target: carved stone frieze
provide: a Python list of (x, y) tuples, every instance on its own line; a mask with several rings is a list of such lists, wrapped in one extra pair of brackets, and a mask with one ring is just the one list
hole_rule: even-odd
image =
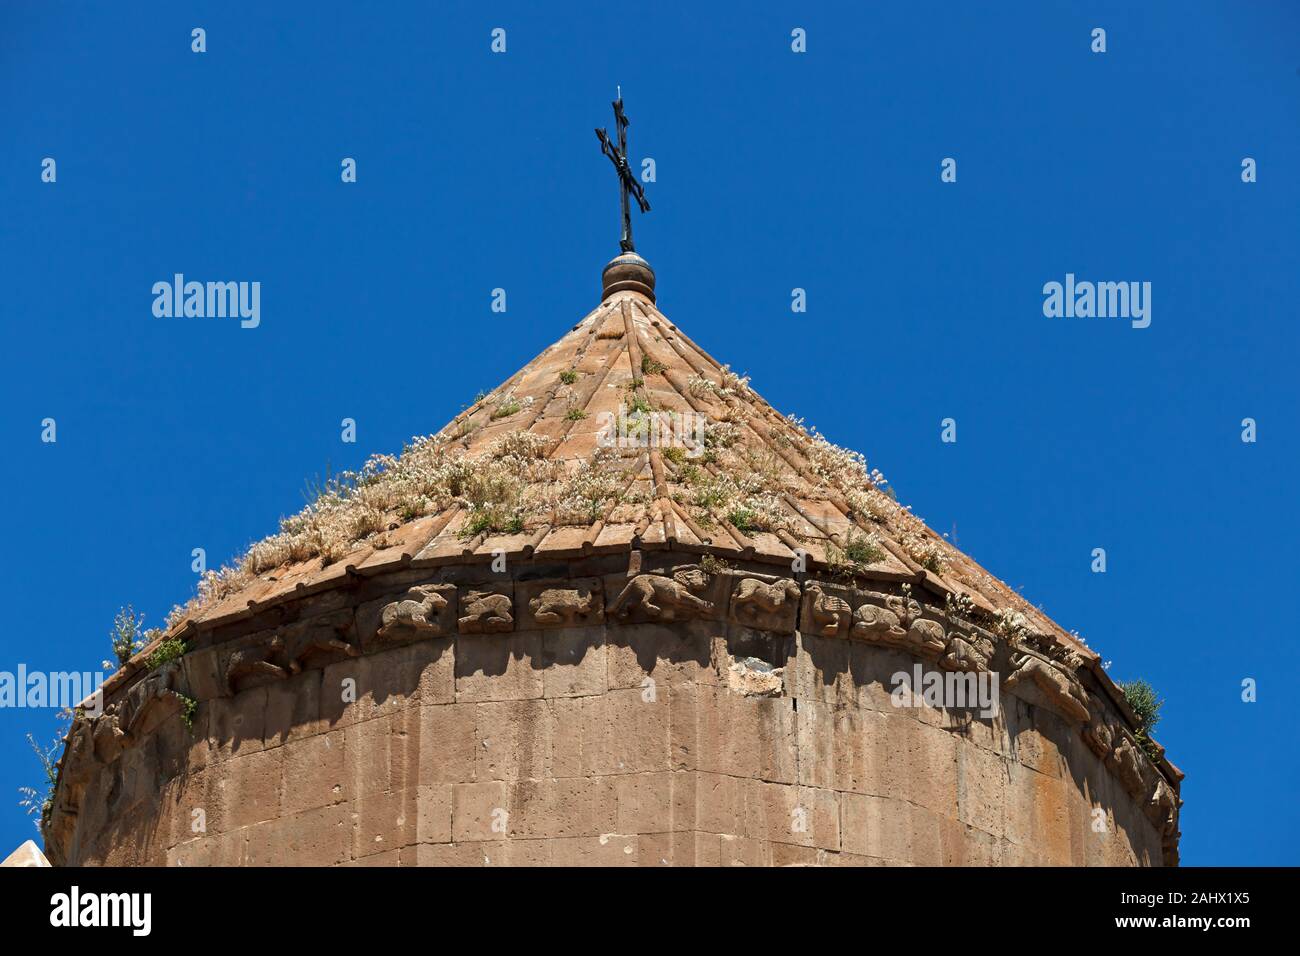
[(811, 633), (826, 637), (847, 637), (853, 614), (853, 608), (841, 593), (842, 589), (813, 581), (808, 583), (805, 589), (805, 600), (804, 627)]
[(671, 576), (649, 573), (637, 575), (630, 580), (610, 606), (609, 612), (616, 620), (636, 622), (673, 621), (713, 617), (716, 609), (715, 603), (699, 595), (709, 590), (712, 580), (711, 576), (699, 568), (692, 567), (676, 571)]
[[(425, 639), (601, 625), (730, 620), (729, 640), (767, 640), (769, 635), (802, 634), (850, 639), (912, 654), (950, 672), (1002, 671), (1001, 688), (1062, 715), (1077, 726), (1083, 741), (1161, 835), (1167, 859), (1176, 859), (1180, 800), (1177, 781), (1143, 751), (1127, 723), (1102, 695), (1076, 649), (1042, 634), (1005, 635), (978, 625), (981, 618), (940, 606), (904, 585), (899, 593), (864, 590), (833, 581), (799, 581), (759, 571), (712, 573), (647, 551), (652, 569), (635, 562), (630, 576), (610, 572), (608, 564), (591, 561), (587, 577), (545, 577), (468, 585), (457, 575), (440, 576), (425, 584), (414, 570), (388, 584), (364, 582), (357, 593), (384, 597), (324, 611), (314, 604), (315, 616), (272, 627), (252, 622), (228, 640), (202, 642), (184, 660), (135, 675), (113, 691), (111, 704), (98, 716), (78, 715), (69, 732), (50, 833), (56, 842), (72, 840), (92, 818), (98, 820), (139, 797), (116, 790), (123, 775), (167, 777), (167, 765), (160, 727), (192, 696), (202, 701), (286, 680), (303, 670)], [(787, 692), (784, 671), (760, 657), (737, 656), (722, 673), (722, 686), (735, 695), (777, 697)]]
[(1090, 717), (1087, 693), (1074, 675), (1080, 662), (1071, 654), (1057, 654), (1054, 659), (1043, 651), (1023, 644), (1013, 647), (1011, 655), (1013, 671), (1003, 678), (1003, 688), (1011, 691), (1024, 682), (1030, 682), (1043, 693), (1049, 706), (1076, 723), (1086, 724)]
[(993, 640), (974, 630), (962, 631), (954, 627), (949, 633), (947, 645), (939, 660), (940, 667), (947, 670), (972, 672), (988, 670), (994, 653)]
[(770, 584), (753, 577), (743, 577), (736, 584), (732, 594), (730, 605), (731, 620), (743, 626), (779, 634), (790, 634), (795, 632), (801, 591), (797, 583), (790, 579), (780, 579)]
[(409, 643), (428, 638), (447, 636), (453, 632), (455, 621), (455, 587), (447, 585), (418, 585), (400, 594), (368, 602), (358, 607), (356, 617), (362, 648), (368, 651)]
[(524, 628), (543, 628), (587, 626), (601, 623), (605, 618), (604, 593), (601, 580), (596, 577), (557, 581), (537, 581), (517, 584), (516, 589)]
[(460, 593), (460, 616), (458, 622), (459, 632), (463, 634), (485, 634), (508, 633), (514, 630), (513, 602), (511, 593), (503, 588), (464, 589)]

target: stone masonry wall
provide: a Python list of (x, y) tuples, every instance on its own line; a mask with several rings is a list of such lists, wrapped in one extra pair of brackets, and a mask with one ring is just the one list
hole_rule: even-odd
[[(636, 553), (559, 567), (518, 567), (504, 584), (481, 567), (414, 571), (312, 598), (275, 625), (253, 618), (193, 637), (193, 649), (174, 670), (111, 702), (112, 729), (86, 722), (72, 732), (48, 842), (57, 862), (117, 865), (784, 865), (789, 864), (1160, 865), (1167, 829), (1082, 736), (1077, 722), (1028, 683), (1002, 697), (1002, 713), (989, 720), (967, 710), (893, 706), (890, 677), (926, 656), (810, 626), (807, 584), (780, 597), (781, 579), (760, 571), (700, 573), (696, 556), (658, 556), (655, 589), (626, 594), (641, 570)], [(181, 720), (174, 692), (199, 700), (192, 733)], [(748, 611), (738, 597), (743, 579), (764, 583)]]

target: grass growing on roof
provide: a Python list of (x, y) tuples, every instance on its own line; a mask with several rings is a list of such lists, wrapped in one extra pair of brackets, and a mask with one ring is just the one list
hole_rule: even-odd
[(496, 420), (508, 417), (515, 414), (520, 411), (522, 407), (520, 403), (512, 397), (506, 400), (492, 412), (490, 418)]

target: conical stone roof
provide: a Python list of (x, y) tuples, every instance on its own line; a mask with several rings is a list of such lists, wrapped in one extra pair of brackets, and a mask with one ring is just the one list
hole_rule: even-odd
[(809, 565), (876, 580), (923, 582), (940, 595), (961, 595), (987, 617), (1016, 616), (1020, 627), (1048, 634), (1089, 658), (1097, 656), (898, 504), (860, 454), (841, 449), (774, 409), (741, 377), (707, 353), (655, 306), (653, 286), (608, 272), (602, 302), (555, 343), (431, 436), (413, 440), (399, 456), (377, 455), (358, 473), (337, 478), (315, 504), (282, 523), (281, 532), (255, 545), (237, 567), (210, 574), (195, 601), (173, 613), (169, 629), (225, 623), (285, 598), (329, 587), (349, 575), (371, 575), (405, 565), (420, 567), (493, 557), (558, 557), (672, 546), (790, 567), (802, 551)]

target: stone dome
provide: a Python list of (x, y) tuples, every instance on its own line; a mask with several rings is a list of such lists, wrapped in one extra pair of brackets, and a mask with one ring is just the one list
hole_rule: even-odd
[[(1138, 739), (1136, 718), (1094, 653), (902, 508), (864, 461), (774, 410), (739, 376), (705, 352), (655, 306), (653, 269), (628, 253), (605, 267), (603, 300), (566, 335), (436, 433), (341, 480), (233, 567), (208, 577), (198, 598), (174, 613), (166, 632), (108, 680), (101, 699), (72, 722), (45, 837), (55, 864), (833, 864), (1176, 864), (1180, 774), (1154, 742)], [(999, 696), (995, 714), (921, 692), (927, 678), (950, 691), (987, 678)], [(916, 675), (911, 703), (899, 704), (897, 674)]]

